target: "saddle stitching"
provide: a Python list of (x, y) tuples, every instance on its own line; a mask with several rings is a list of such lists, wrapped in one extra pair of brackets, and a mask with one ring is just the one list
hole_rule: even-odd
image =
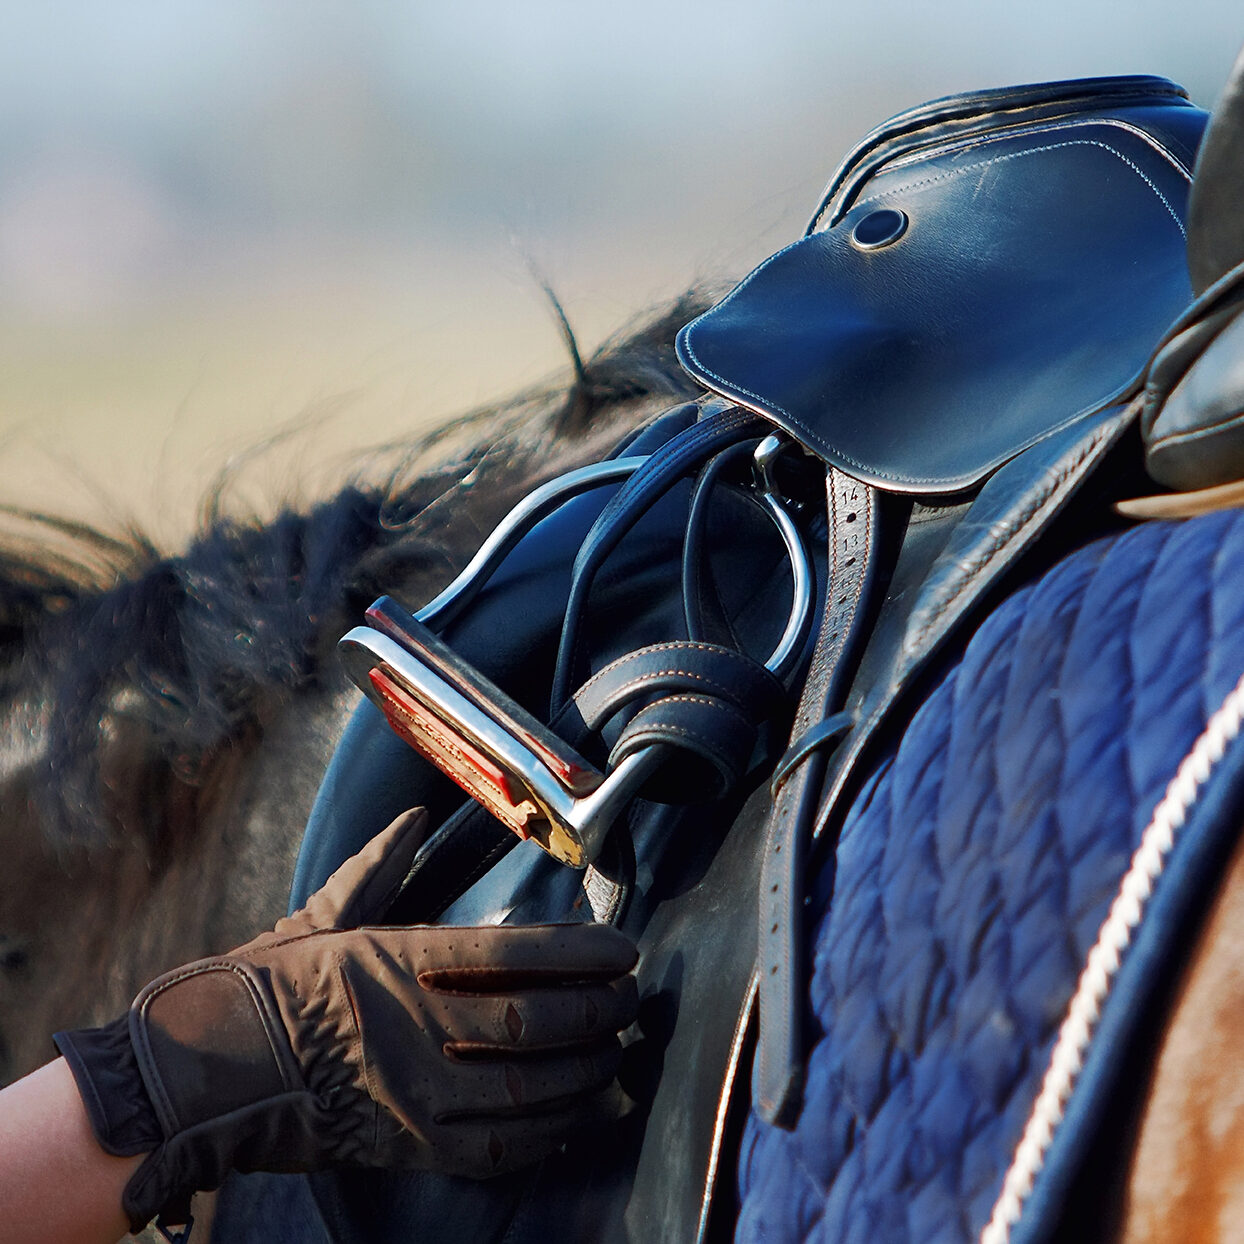
[[(805, 437), (824, 453), (829, 453), (861, 470), (898, 484), (917, 484), (925, 482), (922, 478), (901, 473), (883, 471), (860, 461), (833, 445), (817, 431), (804, 425), (782, 406), (765, 398), (741, 385), (734, 385), (705, 365), (696, 355), (688, 334), (684, 339), (686, 351), (698, 369), (720, 384), (783, 416), (801, 431)], [(1021, 445), (1012, 456), (1016, 456), (1039, 441), (1056, 434), (1083, 418), (1107, 407), (1121, 396), (1123, 389), (1098, 402), (1082, 408)], [(969, 478), (960, 477), (957, 483)]]
[[(752, 668), (756, 663), (743, 654), (725, 647), (699, 641), (669, 641), (645, 646), (612, 661), (603, 667), (583, 683), (575, 695), (581, 695), (596, 683), (632, 658), (638, 653), (643, 654), (665, 652), (695, 651), (712, 653)], [(656, 671), (654, 675), (684, 674), (689, 677), (702, 678), (706, 677), (686, 670), (676, 668)]]
[(1189, 170), (1169, 151), (1153, 140), (1152, 136), (1141, 129), (1116, 117), (1086, 117), (1069, 121), (1019, 126), (996, 133), (986, 133), (938, 147), (934, 150), (920, 150), (889, 162), (873, 176), (889, 170), (911, 167), (927, 161), (930, 155), (938, 156), (984, 148), (992, 144), (1025, 135), (1054, 134), (1064, 131), (1100, 127), (1120, 129), (1143, 142), (1187, 182), (1192, 182)]
[[(716, 709), (721, 713), (732, 716), (745, 727), (750, 728), (754, 725), (744, 713), (732, 705), (719, 700), (704, 696), (686, 695), (662, 697), (658, 704), (663, 705), (674, 703), (696, 704)], [(663, 723), (660, 728), (662, 734), (676, 734), (698, 743), (702, 741), (702, 736), (685, 727)], [(692, 749), (698, 753), (700, 749)]]
[[(618, 705), (613, 711), (617, 712), (625, 705), (631, 692), (644, 689), (645, 685), (653, 680), (676, 675), (703, 684), (706, 689), (715, 692), (724, 699), (737, 698), (737, 689), (729, 685), (718, 682), (704, 675), (677, 668), (666, 668), (647, 675), (638, 676), (619, 686), (616, 690)], [(660, 697), (665, 700), (671, 697)]]
[(1144, 182), (1170, 215), (1181, 235), (1186, 240), (1186, 228), (1166, 197), (1140, 167), (1116, 148), (1100, 140), (1077, 138), (1003, 154), (954, 169), (938, 175), (908, 183), (901, 187), (881, 192), (859, 200), (859, 207), (917, 189), (942, 182), (967, 172), (997, 164), (1066, 147), (1079, 146), (1091, 146), (1100, 148), (1115, 156), (1126, 165)]
[(698, 704), (711, 707), (718, 707), (738, 717), (740, 721), (748, 722), (746, 716), (733, 705), (709, 696), (683, 693), (676, 695), (662, 697), (660, 702), (664, 704), (677, 703), (683, 703)]
[[(1125, 130), (1142, 140), (1190, 181), (1190, 171), (1170, 152), (1154, 141), (1153, 137), (1141, 128), (1114, 116), (1090, 116), (1078, 115), (1040, 122), (1023, 122), (1001, 127), (999, 131), (982, 133), (958, 140), (949, 139), (945, 144), (915, 150), (906, 155), (898, 156), (875, 168), (863, 179), (865, 183), (886, 168), (906, 167), (927, 160), (931, 154), (938, 154), (946, 151), (967, 149), (1027, 133), (1048, 133), (1091, 126), (1109, 126)], [(831, 182), (834, 193), (824, 193), (814, 215), (805, 230), (805, 237), (821, 230), (822, 221), (853, 183), (854, 179), (843, 181), (835, 187), (836, 177)], [(841, 218), (840, 214), (827, 228), (833, 228)], [(850, 205), (841, 212), (850, 210)]]
[[(1136, 163), (1115, 148), (1101, 141), (1080, 138), (1004, 154), (953, 169), (945, 173), (860, 199), (858, 206), (875, 203), (919, 188), (949, 180), (966, 173), (1027, 156), (1073, 146), (1093, 146), (1116, 157), (1142, 181), (1161, 204), (1186, 242), (1186, 230), (1168, 199)], [(813, 428), (807, 427), (787, 409), (742, 385), (734, 384), (703, 362), (695, 350), (691, 331), (683, 333), (684, 348), (697, 369), (733, 393), (738, 393), (758, 404), (762, 415), (771, 410), (781, 415), (803, 433), (805, 437), (824, 453), (830, 453), (857, 468), (898, 484), (917, 484), (923, 482), (920, 478), (902, 473), (882, 471), (851, 456), (835, 446)], [(1105, 398), (1073, 413), (1019, 447), (1016, 453), (1021, 453), (1039, 440), (1056, 434), (1085, 416), (1105, 408), (1126, 390), (1119, 390)], [(758, 267), (719, 303), (715, 310), (726, 306), (771, 264), (809, 238), (805, 237), (779, 251)]]

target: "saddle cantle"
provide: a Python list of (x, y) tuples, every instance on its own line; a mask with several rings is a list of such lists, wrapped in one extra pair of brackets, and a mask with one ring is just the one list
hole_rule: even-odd
[[(815, 565), (813, 592), (823, 619), (781, 674), (794, 691), (808, 674), (774, 800), (764, 782), (774, 758), (759, 744), (726, 802), (678, 811), (653, 798), (634, 803), (610, 838), (621, 855), (584, 875), (563, 867), (471, 804), (449, 817), (418, 862), (400, 918), (463, 922), (583, 918), (592, 911), (617, 922), (641, 944), (642, 1039), (629, 1050), (628, 1086), (642, 1105), (607, 1142), (550, 1160), (529, 1177), (480, 1186), (409, 1175), (315, 1176), (316, 1196), (336, 1241), (400, 1239), (416, 1220), (429, 1239), (524, 1240), (705, 1239), (730, 1127), (730, 1101), (745, 1064), (759, 958), (762, 1044), (756, 1094), (774, 1118), (797, 1109), (805, 981), (801, 967), (802, 851), (815, 834), (827, 844), (878, 738), (914, 679), (952, 646), (1023, 557), (1025, 563), (1134, 418), (1123, 406), (1158, 336), (1188, 300), (1182, 221), (1192, 160), (1204, 118), (1177, 87), (1156, 78), (1114, 78), (972, 93), (911, 110), (878, 129), (851, 153), (831, 184), (805, 238), (775, 256), (678, 338), (684, 365), (711, 390), (759, 417), (748, 420), (712, 401), (676, 411), (627, 454), (650, 453), (655, 464), (620, 501), (583, 496), (548, 515), (501, 562), (487, 592), (440, 636), (528, 710), (534, 706), (530, 681), (576, 600), (577, 571), (619, 545), (593, 594), (623, 601), (623, 632), (595, 623), (568, 645), (578, 677), (597, 673), (633, 649), (693, 632), (683, 540), (688, 528), (704, 536), (699, 499), (753, 441), (776, 429), (798, 442), (827, 482), (793, 508)], [(425, 799), (448, 806), (436, 772), (388, 734), (378, 713), (364, 705), (341, 742), (312, 817), (296, 883), (303, 894), (316, 886), (381, 814)], [(781, 547), (760, 546), (754, 507), (741, 501), (707, 541), (718, 562), (719, 630), (746, 637), (789, 589), (772, 569)], [(722, 428), (720, 461), (696, 454)], [(565, 564), (533, 589), (532, 565)], [(782, 621), (759, 628), (767, 652)], [(649, 496), (661, 496), (646, 520), (634, 521)]]

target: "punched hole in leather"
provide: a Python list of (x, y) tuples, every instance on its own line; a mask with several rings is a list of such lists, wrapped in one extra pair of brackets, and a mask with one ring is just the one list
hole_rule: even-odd
[(792, 731), (793, 744), (783, 761), (784, 775), (776, 782), (761, 869), (758, 983), (759, 1043), (753, 1068), (753, 1103), (764, 1121), (786, 1127), (794, 1125), (801, 1099), (804, 1053), (804, 991), (803, 908), (804, 860), (820, 797), (828, 746), (846, 735), (853, 719), (843, 709), (883, 574), (878, 498), (873, 488), (830, 467), (826, 477), (830, 524), (829, 562), (823, 615)]

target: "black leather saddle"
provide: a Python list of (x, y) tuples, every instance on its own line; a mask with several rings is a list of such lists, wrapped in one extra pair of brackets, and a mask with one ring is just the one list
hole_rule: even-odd
[[(760, 1051), (752, 1085), (755, 1108), (780, 1123), (798, 1111), (804, 989), (800, 916), (806, 851), (826, 848), (877, 743), (930, 669), (1007, 584), (1074, 545), (1103, 514), (1102, 497), (1126, 489), (1135, 392), (1154, 344), (1190, 299), (1184, 234), (1190, 171), (1205, 118), (1176, 86), (1157, 78), (1127, 76), (958, 95), (899, 115), (863, 140), (833, 177), (805, 237), (773, 257), (679, 336), (680, 358), (708, 392), (618, 449), (630, 462), (536, 505), (493, 550), (457, 604), (419, 612), (451, 652), (436, 659), (457, 701), (402, 684), (403, 617), (389, 604), (351, 639), (361, 680), (377, 671), (415, 699), (388, 721), (399, 726), (476, 696), (485, 720), (461, 714), (452, 729), (501, 773), (527, 842), (474, 802), (459, 807), (420, 725), (395, 736), (372, 705), (362, 705), (340, 743), (313, 813), (295, 881), (296, 902), (396, 811), (422, 801), (443, 817), (389, 918), (456, 922), (611, 919), (640, 943), (641, 1020), (621, 1076), (638, 1107), (614, 1132), (525, 1174), (480, 1185), (413, 1175), (325, 1173), (310, 1184), (334, 1240), (701, 1240), (730, 1220), (729, 1150), (759, 1006)], [(649, 758), (595, 839), (587, 871), (567, 867), (540, 848), (544, 822), (570, 814), (488, 749), (491, 730), (539, 750), (552, 685), (555, 733), (590, 774), (576, 799), (636, 754)], [(725, 669), (742, 662), (751, 691), (731, 690)], [(602, 680), (641, 689), (592, 699)], [(809, 625), (787, 602), (805, 593)], [(489, 711), (489, 681), (507, 698)], [(721, 689), (689, 696), (697, 679)]]
[[(799, 1105), (802, 849), (829, 824), (851, 776), (901, 691), (949, 640), (1069, 500), (1086, 469), (1131, 419), (1109, 413), (1136, 392), (1155, 343), (1190, 297), (1184, 225), (1193, 155), (1206, 118), (1172, 84), (1147, 77), (1051, 84), (942, 100), (903, 114), (868, 136), (835, 175), (805, 237), (767, 261), (719, 304), (683, 330), (677, 343), (684, 366), (706, 385), (772, 420), (828, 466), (833, 539), (820, 657), (805, 683), (788, 762), (781, 766), (762, 879), (760, 990), (762, 1040), (754, 1087), (757, 1108), (772, 1122), (788, 1120)], [(1023, 533), (1001, 526), (982, 544), (977, 525), (995, 504), (1007, 505)], [(1033, 493), (1026, 468), (1046, 472), (1069, 472), (1049, 493)], [(1087, 455), (1077, 466), (1050, 466), (1048, 454), (1068, 451)]]
[(677, 344), (685, 367), (707, 387), (763, 414), (830, 465), (881, 489), (924, 496), (963, 492), (1035, 442), (1118, 399), (1136, 382), (1157, 340), (1189, 298), (1184, 222), (1191, 161), (1204, 119), (1171, 84), (1145, 77), (1056, 84), (942, 100), (896, 117), (865, 140), (836, 175), (805, 236), (764, 263), (718, 305), (683, 330)]

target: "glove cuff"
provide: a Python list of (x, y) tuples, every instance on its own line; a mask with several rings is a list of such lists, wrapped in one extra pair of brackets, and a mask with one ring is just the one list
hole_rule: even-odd
[(130, 1036), (128, 1016), (122, 1017), (102, 1027), (57, 1032), (52, 1039), (71, 1070), (97, 1142), (104, 1151), (115, 1156), (129, 1156), (155, 1149), (164, 1139), (156, 1113), (143, 1080)]
[(127, 1183), (121, 1203), (135, 1233), (158, 1215), (161, 1222), (184, 1223), (189, 1222), (191, 1193), (217, 1189), (231, 1170), (246, 1172), (255, 1170), (294, 1171), (314, 1169), (323, 1164), (323, 1113), (307, 1092), (293, 1092), (255, 1103), (182, 1131), (150, 1153)]
[(158, 1213), (172, 1222), (187, 1222), (191, 1193), (217, 1187), (229, 1168), (280, 1164), (290, 1147), (305, 1163), (298, 1107), (307, 1095), (261, 974), (252, 966), (223, 960), (204, 960), (160, 977), (141, 991), (127, 1014), (103, 1028), (56, 1034), (56, 1043), (70, 1065), (97, 1139), (106, 1152), (124, 1156), (149, 1153), (124, 1190), (123, 1206), (134, 1230), (139, 1230)]

